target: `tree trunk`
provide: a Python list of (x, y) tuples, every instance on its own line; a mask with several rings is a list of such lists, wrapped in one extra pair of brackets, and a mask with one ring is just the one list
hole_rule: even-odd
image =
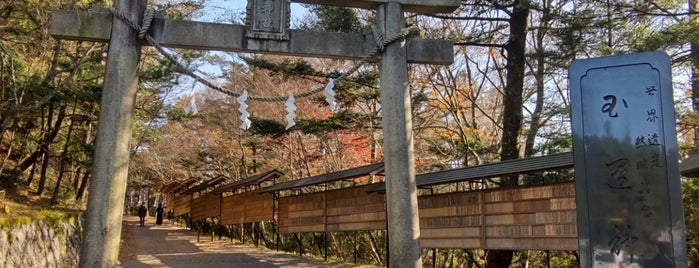
[[(513, 2), (513, 11), (509, 21), (510, 25), (510, 38), (505, 48), (507, 55), (507, 69), (506, 84), (504, 96), (503, 129), (502, 141), (501, 160), (519, 159), (519, 150), (518, 143), (523, 117), (522, 113), (523, 105), (523, 89), (525, 69), (525, 58), (526, 38), (527, 20), (529, 13), (529, 8), (525, 2), (517, 0)], [(487, 268), (504, 268), (509, 267), (512, 261), (513, 251), (509, 250), (490, 250), (487, 255)], [(517, 176), (503, 178), (502, 186), (513, 186), (517, 185)]]
[(381, 255), (378, 251), (378, 248), (376, 240), (373, 235), (371, 231), (369, 231), (367, 232), (370, 242), (371, 248), (371, 252), (372, 252), (376, 262), (377, 262), (381, 265), (385, 264)]
[(29, 186), (30, 186), (33, 180), (36, 168), (36, 162), (35, 160), (31, 166), (31, 169), (28, 175), (26, 185)]
[(82, 167), (78, 166), (74, 174), (72, 186), (73, 190), (77, 192), (78, 189), (80, 184), (80, 178), (82, 174)]
[(297, 243), (299, 247), (299, 255), (303, 255), (305, 250), (304, 251), (303, 239), (302, 234), (296, 233), (294, 233), (294, 237), (297, 241)]
[[(68, 161), (68, 152), (72, 133), (75, 125), (73, 120), (71, 120), (68, 130), (63, 148), (60, 159), (61, 159), (58, 175), (55, 186), (53, 192), (50, 204), (52, 205), (56, 205), (58, 201), (58, 197), (60, 190), (65, 171), (66, 165)], [(73, 110), (73, 115), (75, 115), (75, 106)]]
[[(91, 171), (90, 169), (86, 169), (83, 175), (78, 188), (77, 187), (76, 196), (76, 201), (77, 201), (81, 200), (84, 195), (85, 190), (87, 186), (89, 178), (91, 177)], [(84, 144), (91, 144), (94, 142), (91, 140), (92, 134), (92, 124), (88, 121), (86, 121), (85, 131)]]
[(464, 249), (464, 252), (469, 258), (467, 267), (471, 267), (474, 266), (478, 268), (480, 268), (482, 267), (477, 259), (474, 257), (472, 252), (468, 249)]
[[(42, 146), (43, 144), (41, 141), (39, 145), (31, 155), (23, 160), (17, 167), (22, 173), (27, 168), (31, 166), (30, 172), (27, 178), (26, 185), (30, 186), (33, 181), (36, 168), (36, 164), (37, 162), (43, 154)], [(48, 124), (45, 122), (48, 117), (43, 116), (43, 107), (41, 107), (41, 128), (40, 132), (44, 134), (44, 135), (48, 135)], [(28, 139), (28, 130), (23, 134), (23, 139)]]
[[(690, 51), (691, 71), (690, 78), (691, 76), (690, 84), (692, 91), (692, 106), (694, 113), (699, 113), (699, 44), (696, 39), (692, 39), (690, 43)], [(699, 125), (694, 127), (694, 153), (699, 152)], [(699, 10), (696, 5), (696, 0), (688, 0), (688, 9), (692, 14), (696, 14)], [(691, 15), (692, 20), (696, 20), (697, 15)]]
[(532, 70), (535, 74), (536, 88), (536, 98), (534, 111), (532, 113), (530, 126), (526, 135), (524, 155), (526, 157), (530, 157), (534, 155), (534, 146), (536, 142), (536, 136), (542, 124), (542, 114), (544, 107), (544, 98), (545, 64), (546, 58), (544, 46), (544, 38), (546, 34), (546, 30), (549, 26), (550, 14), (549, 1), (543, 1), (544, 4), (542, 18), (536, 33), (536, 70)]
[(43, 158), (38, 185), (37, 195), (42, 195), (43, 193), (46, 181), (47, 180), (46, 175), (50, 158), (49, 149), (50, 142), (49, 140), (54, 109), (53, 105), (49, 103), (48, 108), (48, 112), (46, 116), (46, 128), (44, 136), (44, 139), (39, 147), (42, 154)]
[[(8, 146), (7, 152), (5, 157), (3, 159), (1, 164), (0, 162), (0, 174), (3, 174), (5, 164), (12, 154), (14, 146), (14, 142), (10, 142)], [(4, 138), (4, 132), (2, 133), (0, 133), (0, 143), (1, 145)], [(9, 139), (13, 141), (15, 133), (13, 132), (12, 132)]]
[(85, 171), (83, 174), (82, 179), (80, 183), (80, 185), (76, 193), (76, 201), (80, 201), (84, 195), (90, 176), (91, 173), (89, 171)]
[[(42, 141), (42, 144), (50, 144), (54, 140), (58, 133), (60, 129), (60, 125), (65, 117), (65, 109), (62, 109), (57, 118), (57, 121), (54, 128), (50, 128), (51, 122), (50, 116), (48, 124), (46, 124), (47, 128), (45, 131), (44, 141)], [(31, 155), (23, 160), (17, 167), (22, 173), (28, 168), (35, 164), (40, 157), (45, 154), (41, 145)], [(28, 180), (27, 185), (31, 184), (31, 176)], [(48, 148), (45, 149), (48, 150)]]
[(43, 148), (44, 152), (44, 161), (42, 167), (41, 175), (38, 188), (37, 195), (42, 195), (44, 190), (45, 190), (47, 178), (46, 175), (49, 164), (50, 156), (49, 146), (57, 135), (60, 129), (61, 124), (62, 124), (66, 114), (66, 110), (65, 106), (61, 108), (57, 116), (55, 124), (51, 127), (51, 123), (53, 111), (53, 104), (49, 104), (49, 116), (47, 124), (49, 133), (46, 137), (47, 138), (44, 142)]
[[(520, 134), (523, 117), (522, 113), (523, 103), (523, 90), (525, 67), (525, 56), (527, 19), (529, 12), (528, 7), (522, 6), (526, 4), (518, 0), (513, 3), (514, 10), (510, 19), (510, 40), (506, 46), (507, 66), (506, 86), (504, 96), (503, 128), (502, 143), (501, 160), (519, 159), (519, 154), (518, 139)], [(509, 181), (511, 185), (517, 183)]]

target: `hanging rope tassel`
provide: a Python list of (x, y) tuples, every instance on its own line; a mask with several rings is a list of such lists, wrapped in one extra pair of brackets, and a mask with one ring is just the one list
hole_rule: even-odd
[(286, 129), (287, 130), (294, 126), (295, 124), (294, 120), (296, 116), (295, 112), (297, 108), (298, 107), (294, 104), (295, 100), (293, 94), (290, 94), (285, 104), (286, 104), (286, 109), (288, 113), (286, 117), (287, 122)]
[(194, 115), (198, 114), (198, 108), (196, 104), (196, 96), (195, 89), (193, 86), (190, 95), (190, 101), (189, 106), (185, 108), (185, 112), (188, 113), (190, 113)]
[(324, 90), (324, 94), (326, 98), (326, 101), (330, 107), (330, 108), (333, 112), (337, 111), (337, 106), (335, 96), (336, 94), (333, 89), (334, 89), (334, 79), (330, 78), (328, 83), (325, 87)]
[(251, 122), (249, 118), (249, 113), (247, 110), (248, 106), (246, 103), (248, 97), (248, 93), (245, 89), (242, 94), (237, 98), (236, 99), (239, 105), (239, 109), (241, 122), (240, 128), (244, 130), (248, 130), (251, 125)]

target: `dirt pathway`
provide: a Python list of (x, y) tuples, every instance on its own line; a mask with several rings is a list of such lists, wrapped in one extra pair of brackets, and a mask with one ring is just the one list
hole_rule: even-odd
[(170, 224), (165, 219), (165, 224), (157, 226), (153, 217), (147, 217), (145, 228), (138, 225), (138, 217), (132, 216), (124, 216), (122, 231), (122, 242), (119, 259), (120, 267), (129, 268), (152, 267), (281, 267), (349, 267), (347, 266), (334, 266), (300, 258), (299, 256), (281, 252), (269, 251), (234, 243), (229, 241), (219, 240), (210, 241), (210, 237), (202, 237), (199, 244), (195, 233), (181, 227)]

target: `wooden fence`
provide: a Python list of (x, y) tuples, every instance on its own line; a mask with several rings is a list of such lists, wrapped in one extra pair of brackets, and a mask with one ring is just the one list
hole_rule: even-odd
[(223, 198), (221, 204), (221, 209), (220, 213), (221, 217), (220, 224), (236, 224), (269, 220), (273, 220), (274, 212), (274, 202), (273, 195), (265, 193), (261, 194), (256, 190), (224, 197)]
[(174, 216), (179, 216), (187, 214), (189, 214), (191, 206), (192, 196), (191, 194), (186, 194), (182, 195), (178, 195), (174, 197)]
[(386, 229), (386, 204), (385, 195), (376, 193), (366, 193), (371, 185), (361, 186), (295, 196), (283, 197), (279, 199), (279, 233), (342, 231), (371, 230)]
[(420, 243), (423, 248), (463, 248), (508, 249), (577, 250), (577, 240), (575, 194), (574, 182), (567, 183), (528, 187), (524, 187), (422, 196), (418, 197), (421, 234)]
[[(423, 248), (463, 248), (510, 249), (577, 250), (577, 245), (575, 195), (574, 182), (548, 185), (451, 193), (422, 196), (418, 197), (421, 234), (420, 243)], [(386, 230), (386, 205), (385, 195), (365, 192), (370, 186), (355, 187), (295, 196), (283, 197), (279, 199), (279, 233), (373, 230)]]
[(211, 193), (194, 199), (193, 198), (192, 203), (191, 212), (192, 220), (203, 220), (209, 218), (218, 217), (221, 213), (221, 193)]

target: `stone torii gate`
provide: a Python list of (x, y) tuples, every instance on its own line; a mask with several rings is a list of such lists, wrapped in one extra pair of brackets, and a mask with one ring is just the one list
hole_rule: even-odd
[[(91, 184), (79, 267), (113, 267), (117, 265), (122, 216), (129, 161), (129, 145), (132, 131), (134, 103), (138, 82), (137, 69), (141, 48), (138, 33), (121, 19), (108, 13), (90, 12), (55, 11), (52, 18), (51, 36), (61, 39), (109, 42), (109, 51), (103, 89)], [(408, 85), (407, 63), (450, 64), (453, 60), (452, 41), (410, 38), (386, 45), (380, 57), (380, 82), (384, 137), (390, 267), (421, 267), (419, 229), (410, 107), (410, 91)], [(147, 33), (159, 44), (165, 47), (332, 58), (361, 59), (378, 45), (372, 35), (289, 30), (290, 0), (284, 0), (249, 0), (246, 26), (238, 25), (155, 19)], [(405, 27), (403, 12), (430, 13), (451, 12), (459, 7), (459, 0), (291, 0), (293, 2), (372, 9), (377, 9), (379, 28), (386, 37), (396, 36)], [(141, 21), (147, 0), (116, 0), (113, 8), (124, 14), (132, 21)]]

